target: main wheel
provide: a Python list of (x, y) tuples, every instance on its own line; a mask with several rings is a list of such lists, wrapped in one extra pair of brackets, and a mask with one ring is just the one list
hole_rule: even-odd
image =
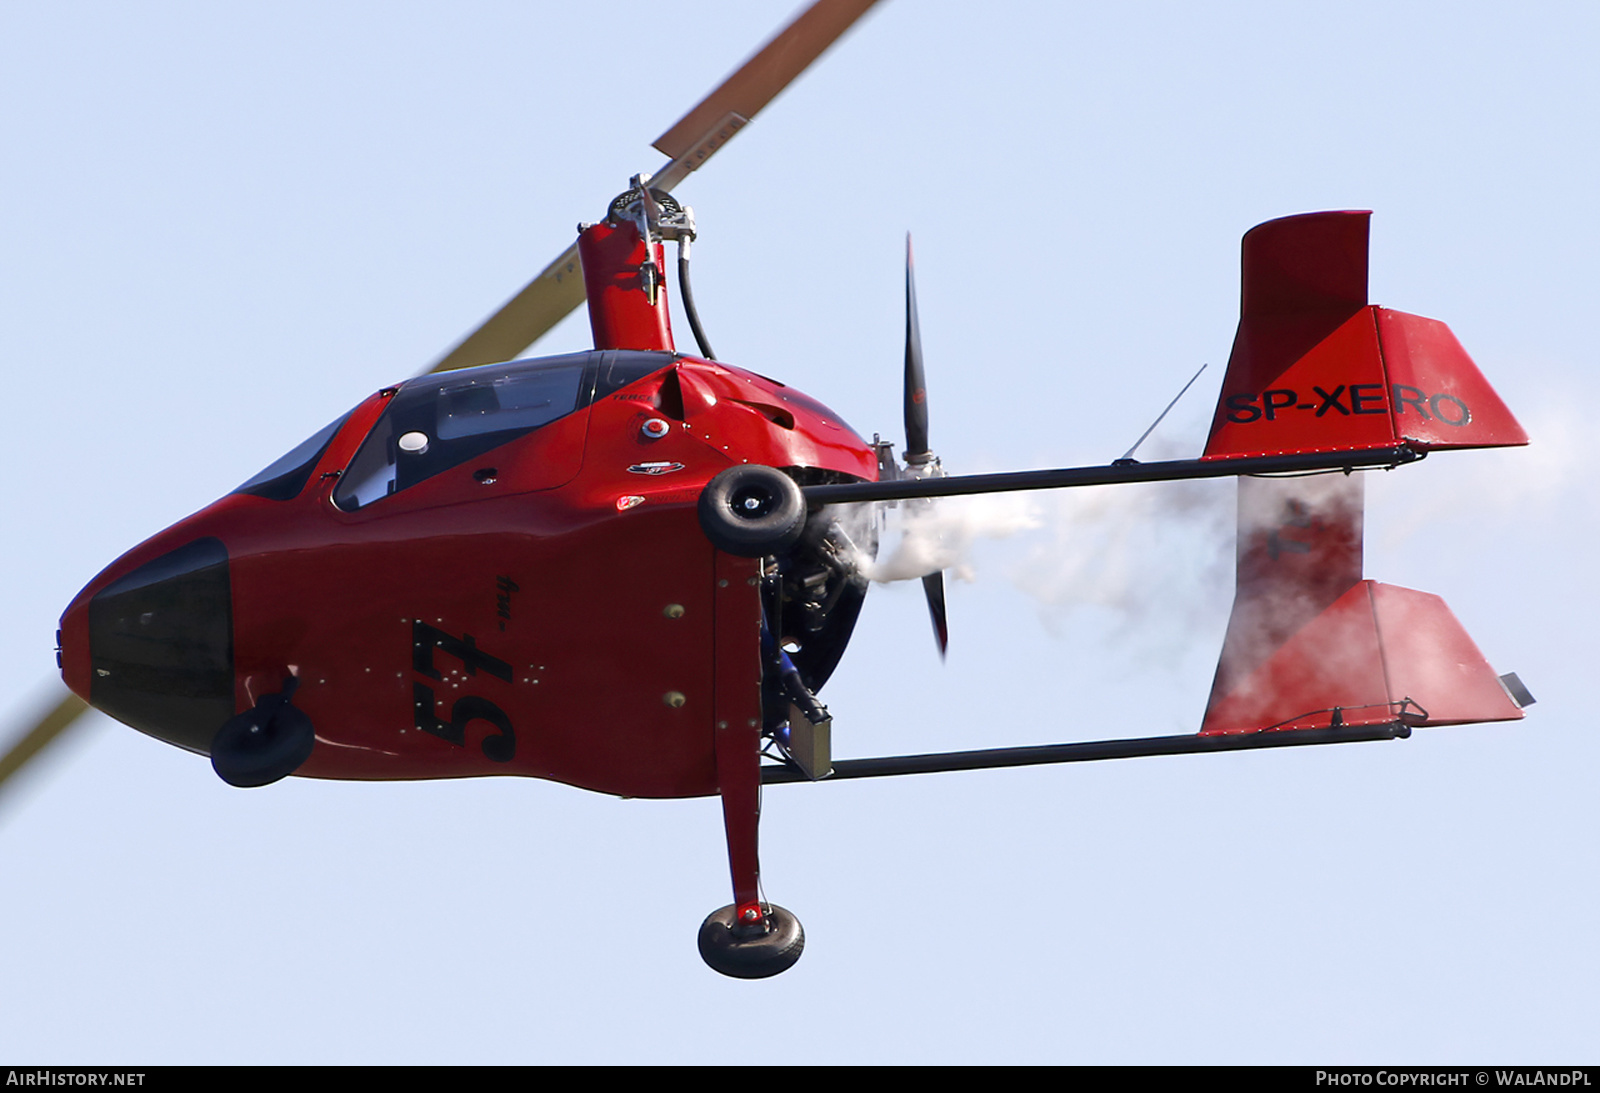
[(308, 716), (278, 696), (270, 696), (257, 706), (230, 719), (219, 729), (212, 743), (211, 758), (214, 771), (229, 784), (243, 789), (270, 784), (294, 772), (309, 758), (315, 742), (314, 728)]
[(807, 512), (804, 497), (795, 481), (775, 468), (754, 464), (744, 464), (726, 469), (713, 478), (703, 490), (698, 503), (699, 520), (706, 536), (720, 551), (742, 557), (757, 557), (784, 552), (796, 544), (805, 528)]
[(767, 904), (763, 927), (742, 927), (736, 920), (737, 907), (730, 905), (712, 913), (701, 925), (698, 942), (701, 956), (712, 969), (726, 976), (747, 979), (765, 978), (779, 974), (797, 962), (804, 948), (804, 932), (797, 918), (783, 907)]

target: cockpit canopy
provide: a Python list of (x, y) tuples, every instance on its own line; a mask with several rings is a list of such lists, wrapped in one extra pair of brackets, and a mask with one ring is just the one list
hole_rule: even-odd
[(417, 378), (406, 383), (392, 398), (347, 469), (333, 495), (335, 505), (350, 512), (405, 489), (586, 406), (672, 363), (675, 355), (665, 352), (596, 351), (486, 366)]
[[(593, 351), (505, 363), (418, 377), (399, 387), (366, 437), (332, 495), (336, 506), (352, 512), (425, 480), (586, 406), (674, 362), (675, 354), (657, 351)], [(347, 418), (347, 414), (302, 443), (234, 491), (283, 501), (298, 495), (322, 454)]]

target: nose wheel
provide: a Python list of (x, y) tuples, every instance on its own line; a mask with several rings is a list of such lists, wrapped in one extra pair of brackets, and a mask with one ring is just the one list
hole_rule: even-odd
[(768, 904), (759, 909), (748, 907), (742, 915), (737, 906), (730, 905), (713, 912), (701, 926), (698, 939), (701, 956), (712, 969), (726, 976), (747, 979), (767, 978), (783, 972), (797, 962), (804, 948), (804, 932), (798, 919), (784, 908)]

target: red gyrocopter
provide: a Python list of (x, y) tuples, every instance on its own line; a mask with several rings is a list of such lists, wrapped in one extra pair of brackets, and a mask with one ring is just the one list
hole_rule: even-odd
[[(1398, 467), (1440, 449), (1525, 445), (1526, 435), (1444, 324), (1367, 303), (1367, 212), (1322, 212), (1270, 221), (1244, 235), (1241, 319), (1206, 447), (1198, 459), (966, 476), (946, 475), (930, 445), (923, 362), (908, 249), (903, 453), (861, 437), (824, 405), (786, 385), (716, 360), (695, 312), (687, 274), (694, 219), (671, 192), (862, 15), (873, 0), (819, 0), (655, 143), (671, 162), (638, 177), (555, 263), (421, 377), (381, 388), (230, 494), (124, 554), (80, 591), (60, 621), (58, 662), (72, 696), (0, 765), (1, 779), (89, 704), (146, 733), (205, 756), (229, 784), (260, 787), (290, 775), (338, 779), (416, 779), (516, 773), (628, 797), (721, 796), (734, 898), (700, 927), (700, 953), (717, 972), (751, 979), (791, 967), (805, 943), (796, 917), (760, 897), (757, 837), (762, 784), (1405, 737), (1416, 727), (1517, 719), (1532, 699), (1514, 675), (1497, 676), (1438, 597), (1363, 579), (1361, 469)], [(847, 648), (867, 587), (858, 559), (874, 551), (877, 507), (956, 494), (1240, 476), (1237, 595), (1203, 723), (1197, 734), (833, 762), (827, 710), (817, 697)], [(581, 301), (588, 304), (594, 350), (507, 363)], [(664, 243), (677, 242), (679, 287), (700, 354), (676, 350), (667, 311)], [(948, 639), (941, 573), (922, 577), (940, 650)]]

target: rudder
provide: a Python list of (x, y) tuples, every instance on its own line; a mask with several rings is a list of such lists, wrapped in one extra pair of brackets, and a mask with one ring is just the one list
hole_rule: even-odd
[(1368, 211), (1304, 213), (1260, 224), (1242, 238), (1241, 317), (1203, 459), (1222, 459), (1297, 452), (1330, 452), (1407, 445), (1419, 451), (1527, 444), (1526, 434), (1444, 323), (1367, 303)]

